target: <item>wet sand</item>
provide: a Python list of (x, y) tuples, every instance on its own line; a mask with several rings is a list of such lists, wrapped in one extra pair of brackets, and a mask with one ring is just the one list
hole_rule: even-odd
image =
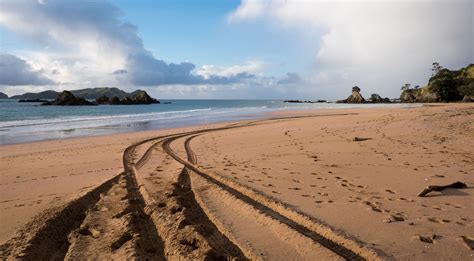
[[(104, 258), (155, 257), (159, 259), (214, 257), (218, 256), (257, 259), (293, 259), (306, 260), (318, 257), (324, 259), (356, 258), (377, 259), (450, 259), (465, 260), (473, 257), (474, 223), (474, 189), (474, 106), (467, 104), (444, 104), (414, 108), (324, 110), (283, 112), (269, 117), (278, 119), (253, 121), (76, 139), (1, 146), (0, 211), (1, 230), (0, 235), (2, 257), (29, 256), (51, 245), (47, 242), (27, 245), (40, 236), (48, 238), (44, 224), (62, 226), (60, 233), (68, 243), (57, 248), (56, 255), (65, 258), (80, 258), (82, 253), (89, 257)], [(469, 187), (429, 193), (427, 197), (415, 196), (428, 185), (445, 185), (456, 181), (464, 182)], [(66, 212), (77, 221), (69, 224), (63, 221)], [(76, 214), (67, 212), (65, 206), (81, 210)], [(143, 244), (152, 241), (159, 242), (154, 245)], [(107, 186), (97, 187), (105, 182)]]

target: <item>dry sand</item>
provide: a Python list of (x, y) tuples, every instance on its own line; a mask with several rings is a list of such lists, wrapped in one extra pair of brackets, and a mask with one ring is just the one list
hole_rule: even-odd
[[(474, 221), (474, 106), (467, 104), (444, 104), (407, 109), (363, 109), (286, 112), (269, 116), (281, 119), (249, 121), (227, 124), (14, 145), (1, 146), (0, 199), (0, 258), (33, 257), (75, 259), (79, 258), (116, 259), (124, 258), (185, 259), (218, 258), (288, 260), (333, 259), (445, 259), (468, 260), (473, 259)], [(415, 196), (428, 185), (445, 185), (456, 181), (467, 183), (467, 188), (433, 192), (424, 197)]]

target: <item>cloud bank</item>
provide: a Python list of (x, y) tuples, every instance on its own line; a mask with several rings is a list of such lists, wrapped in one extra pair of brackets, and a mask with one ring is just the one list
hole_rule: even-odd
[(151, 52), (144, 47), (142, 39), (138, 35), (136, 26), (124, 21), (122, 12), (113, 4), (104, 0), (91, 1), (61, 0), (38, 1), (34, 0), (2, 0), (0, 12), (0, 25), (5, 27), (9, 30), (27, 37), (34, 42), (43, 46), (43, 50), (23, 53), (31, 62), (45, 68), (51, 68), (51, 72), (48, 76), (64, 83), (73, 83), (77, 86), (104, 85), (125, 85), (129, 84), (137, 86), (212, 84), (227, 84), (245, 81), (254, 76), (248, 72), (239, 72), (234, 74), (218, 75), (201, 75), (192, 73), (196, 66), (191, 62), (173, 63), (168, 63), (155, 57)]
[(18, 86), (19, 85), (41, 85), (54, 84), (54, 82), (46, 77), (42, 75), (41, 71), (37, 71), (32, 68), (26, 61), (19, 58), (13, 55), (7, 54), (0, 54), (0, 85)]
[(312, 34), (314, 50), (307, 50), (308, 54), (314, 53), (312, 73), (307, 77), (313, 89), (312, 94), (317, 95), (330, 96), (346, 94), (352, 85), (359, 85), (367, 95), (373, 92), (378, 92), (384, 95), (397, 96), (401, 85), (406, 82), (422, 85), (426, 83), (429, 76), (431, 63), (437, 61), (446, 67), (455, 69), (465, 66), (474, 61), (474, 30), (473, 19), (474, 2), (470, 0), (453, 0), (449, 1), (435, 0), (394, 1), (390, 0), (371, 1), (347, 0), (324, 1), (320, 0), (309, 1), (293, 0), (242, 0), (241, 5), (228, 16), (230, 23), (243, 23), (266, 22), (284, 30), (297, 31), (305, 35)]

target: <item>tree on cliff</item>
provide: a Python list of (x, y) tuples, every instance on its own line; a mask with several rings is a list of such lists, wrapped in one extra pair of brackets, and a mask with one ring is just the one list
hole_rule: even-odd
[(407, 83), (405, 84), (401, 87), (402, 92), (403, 91), (405, 91), (410, 89), (411, 85), (412, 84)]
[(433, 74), (431, 75), (433, 76), (437, 75), (443, 68), (438, 62), (435, 62), (431, 64), (433, 65), (433, 66), (431, 70), (432, 70)]

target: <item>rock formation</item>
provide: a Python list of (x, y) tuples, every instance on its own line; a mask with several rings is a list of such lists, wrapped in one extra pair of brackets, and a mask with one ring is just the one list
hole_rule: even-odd
[(142, 90), (138, 90), (138, 91), (133, 92), (131, 96), (124, 97), (123, 99), (119, 99), (116, 95), (112, 98), (108, 98), (107, 96), (103, 96), (96, 99), (97, 104), (121, 105), (145, 104), (149, 104), (160, 103), (159, 101), (149, 96), (146, 92)]
[(369, 103), (391, 103), (390, 99), (386, 97), (384, 98), (383, 99), (380, 95), (373, 93), (375, 94), (372, 94), (370, 98), (368, 100)]
[(67, 91), (64, 91), (58, 95), (54, 101), (50, 102), (46, 102), (41, 105), (53, 105), (66, 106), (93, 105), (97, 105), (82, 98), (78, 98), (74, 96), (71, 92)]
[(466, 95), (464, 96), (462, 101), (465, 102), (474, 102), (474, 96), (468, 96)]
[(343, 100), (338, 100), (337, 103), (365, 103), (365, 99), (363, 97), (360, 93), (361, 89), (357, 86), (354, 86), (352, 89), (352, 93), (347, 99)]

